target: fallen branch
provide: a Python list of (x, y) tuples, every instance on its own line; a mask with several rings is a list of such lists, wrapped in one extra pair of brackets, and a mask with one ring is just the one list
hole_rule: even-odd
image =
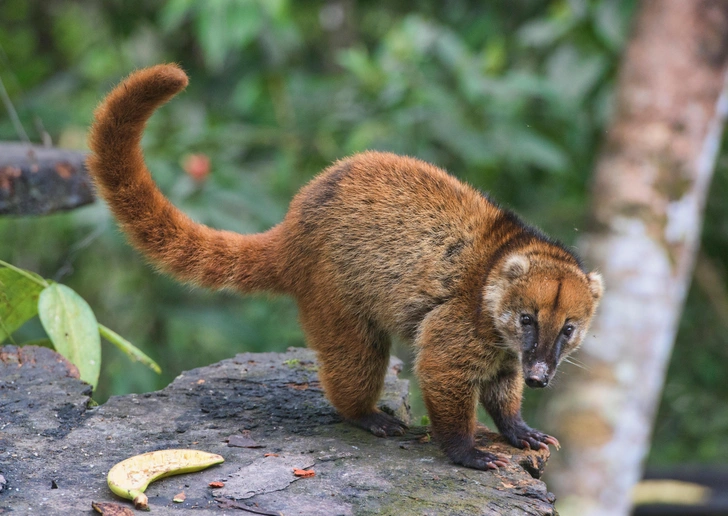
[(84, 165), (85, 153), (81, 152), (18, 143), (0, 142), (0, 215), (45, 215), (60, 211), (65, 211), (94, 202), (93, 187)]

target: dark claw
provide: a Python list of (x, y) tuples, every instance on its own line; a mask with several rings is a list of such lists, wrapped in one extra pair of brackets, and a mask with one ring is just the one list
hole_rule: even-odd
[(544, 438), (544, 443), (550, 444), (555, 446), (558, 451), (561, 447), (561, 446), (559, 442), (556, 438), (547, 435), (545, 440)]
[(523, 423), (521, 426), (518, 426), (513, 430), (504, 434), (509, 442), (513, 445), (523, 449), (548, 450), (548, 444), (555, 446), (557, 450), (561, 448), (558, 440), (551, 436), (530, 428)]
[(408, 427), (405, 423), (394, 417), (382, 412), (375, 412), (356, 419), (348, 420), (353, 424), (371, 432), (375, 436), (379, 437), (396, 436), (400, 436), (404, 435)]
[(386, 432), (383, 428), (374, 426), (370, 426), (369, 429), (371, 433), (375, 436), (382, 438), (386, 437), (387, 436)]
[(448, 453), (449, 457), (456, 463), (471, 468), (481, 470), (497, 470), (501, 467), (506, 467), (510, 461), (505, 457), (499, 456), (473, 448), (457, 451), (454, 453)]

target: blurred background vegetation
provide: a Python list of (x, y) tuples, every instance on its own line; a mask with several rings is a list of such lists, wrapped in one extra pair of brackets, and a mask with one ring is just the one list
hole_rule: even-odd
[[(471, 0), (307, 1), (278, 0), (54, 1), (3, 0), (0, 4), (0, 79), (31, 140), (82, 150), (95, 105), (110, 88), (133, 69), (161, 62), (178, 61), (192, 76), (188, 90), (153, 117), (143, 142), (155, 180), (174, 203), (201, 223), (242, 232), (261, 231), (280, 221), (294, 192), (331, 161), (365, 149), (388, 150), (429, 160), (485, 191), (564, 242), (574, 245), (588, 221), (590, 175), (610, 111), (615, 77), (636, 0)], [(89, 301), (100, 321), (131, 340), (158, 361), (165, 371), (159, 377), (106, 345), (97, 401), (112, 395), (159, 389), (184, 370), (218, 361), (244, 351), (278, 351), (305, 344), (290, 299), (246, 298), (191, 289), (155, 273), (125, 242), (102, 203), (73, 211), (42, 218), (0, 218), (0, 258), (67, 284)], [(707, 209), (699, 269), (704, 281), (693, 281), (666, 383), (649, 464), (728, 463), (728, 386), (724, 372), (728, 363), (726, 271), (728, 252), (728, 154), (719, 163)], [(184, 171), (189, 154), (205, 154), (211, 161), (211, 173), (202, 179)], [(538, 426), (541, 395), (531, 390), (526, 399), (526, 419)], [(6, 112), (0, 111), (0, 140), (22, 140)], [(14, 335), (19, 342), (41, 337), (42, 329), (35, 319)]]

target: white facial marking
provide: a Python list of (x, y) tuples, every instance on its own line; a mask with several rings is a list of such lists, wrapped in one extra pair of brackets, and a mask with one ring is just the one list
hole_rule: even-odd
[(487, 307), (493, 314), (497, 312), (498, 305), (500, 304), (502, 297), (504, 293), (504, 289), (500, 286), (492, 285), (487, 287), (486, 288), (484, 294), (484, 301)]
[(513, 314), (510, 312), (505, 312), (500, 315), (498, 319), (501, 324), (505, 325), (509, 325), (511, 321), (513, 318)]

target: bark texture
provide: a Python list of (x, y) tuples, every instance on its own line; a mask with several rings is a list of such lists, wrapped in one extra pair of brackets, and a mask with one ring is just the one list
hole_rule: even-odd
[(562, 515), (608, 515), (629, 513), (631, 487), (640, 477), (678, 323), (699, 246), (703, 210), (728, 108), (725, 90), (728, 49), (728, 0), (647, 0), (641, 4), (620, 72), (615, 115), (596, 166), (593, 211), (595, 226), (581, 244), (586, 260), (605, 275), (606, 293), (591, 332), (577, 356), (587, 370), (566, 370), (557, 396), (548, 403), (549, 430), (561, 440), (564, 450), (552, 461), (551, 480), (560, 502), (559, 510)]
[(93, 188), (84, 163), (86, 155), (82, 152), (15, 143), (0, 142), (0, 215), (44, 215), (68, 210), (94, 202)]

